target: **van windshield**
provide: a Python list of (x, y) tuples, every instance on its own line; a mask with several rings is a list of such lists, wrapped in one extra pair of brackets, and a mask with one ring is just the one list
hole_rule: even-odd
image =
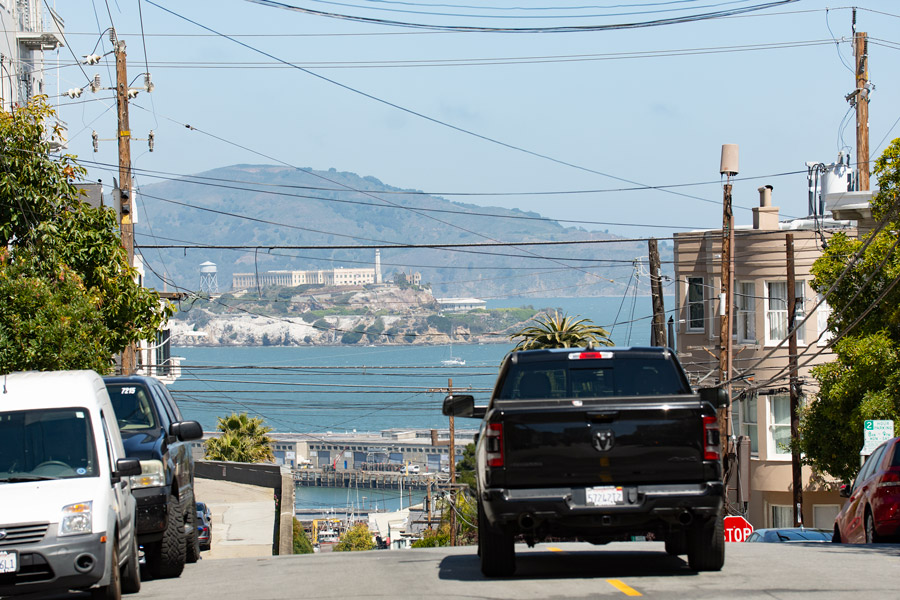
[(20, 411), (0, 412), (0, 483), (79, 477), (95, 477), (100, 474), (90, 415), (87, 409), (78, 407), (68, 408), (24, 410)]
[(125, 432), (139, 430), (157, 429), (157, 424), (153, 408), (153, 403), (148, 391), (142, 386), (111, 384), (107, 384), (107, 390), (111, 400), (120, 431)]

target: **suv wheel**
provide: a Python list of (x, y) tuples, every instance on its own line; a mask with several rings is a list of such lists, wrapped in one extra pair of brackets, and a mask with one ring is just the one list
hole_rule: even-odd
[(479, 502), (479, 525), (478, 532), (482, 574), (488, 577), (500, 577), (513, 575), (515, 568), (515, 556), (514, 537), (510, 534), (505, 533), (500, 530), (496, 530), (489, 525), (480, 501)]
[(185, 523), (184, 527), (187, 529), (186, 550), (186, 563), (196, 563), (200, 558), (200, 550), (199, 535), (197, 525), (196, 505), (192, 494), (188, 499), (187, 506), (187, 513), (185, 516)]
[(697, 571), (720, 571), (724, 564), (725, 543), (724, 538), (724, 520), (721, 514), (711, 519), (698, 524), (689, 530), (687, 538), (687, 551), (689, 567)]
[(184, 519), (181, 505), (174, 496), (170, 496), (167, 506), (167, 524), (162, 540), (148, 545), (146, 559), (150, 574), (155, 578), (164, 578), (177, 577), (182, 573), (186, 558), (186, 536), (184, 530)]

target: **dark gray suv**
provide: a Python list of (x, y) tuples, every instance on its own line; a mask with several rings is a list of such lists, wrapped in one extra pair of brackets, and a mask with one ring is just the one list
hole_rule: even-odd
[(184, 420), (178, 407), (164, 385), (155, 378), (140, 376), (116, 376), (103, 378), (116, 415), (127, 457), (140, 459), (142, 474), (131, 478), (133, 493), (137, 502), (137, 538), (144, 551), (147, 570), (152, 577), (178, 577), (183, 570), (185, 562), (197, 562), (200, 551), (196, 524), (193, 461), (189, 442), (202, 437), (202, 429), (198, 422)]

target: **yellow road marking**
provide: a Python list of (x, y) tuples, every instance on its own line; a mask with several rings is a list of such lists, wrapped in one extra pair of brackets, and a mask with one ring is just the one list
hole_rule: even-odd
[(629, 586), (620, 580), (614, 579), (607, 579), (606, 581), (611, 585), (623, 593), (627, 596), (642, 596), (642, 594)]
[(548, 550), (552, 552), (565, 552), (561, 549), (556, 547), (548, 547)]

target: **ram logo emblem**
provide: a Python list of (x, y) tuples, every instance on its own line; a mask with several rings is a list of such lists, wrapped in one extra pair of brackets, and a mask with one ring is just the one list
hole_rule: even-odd
[(600, 452), (608, 451), (615, 445), (615, 436), (613, 431), (609, 429), (605, 429), (595, 432), (592, 442), (595, 449)]

